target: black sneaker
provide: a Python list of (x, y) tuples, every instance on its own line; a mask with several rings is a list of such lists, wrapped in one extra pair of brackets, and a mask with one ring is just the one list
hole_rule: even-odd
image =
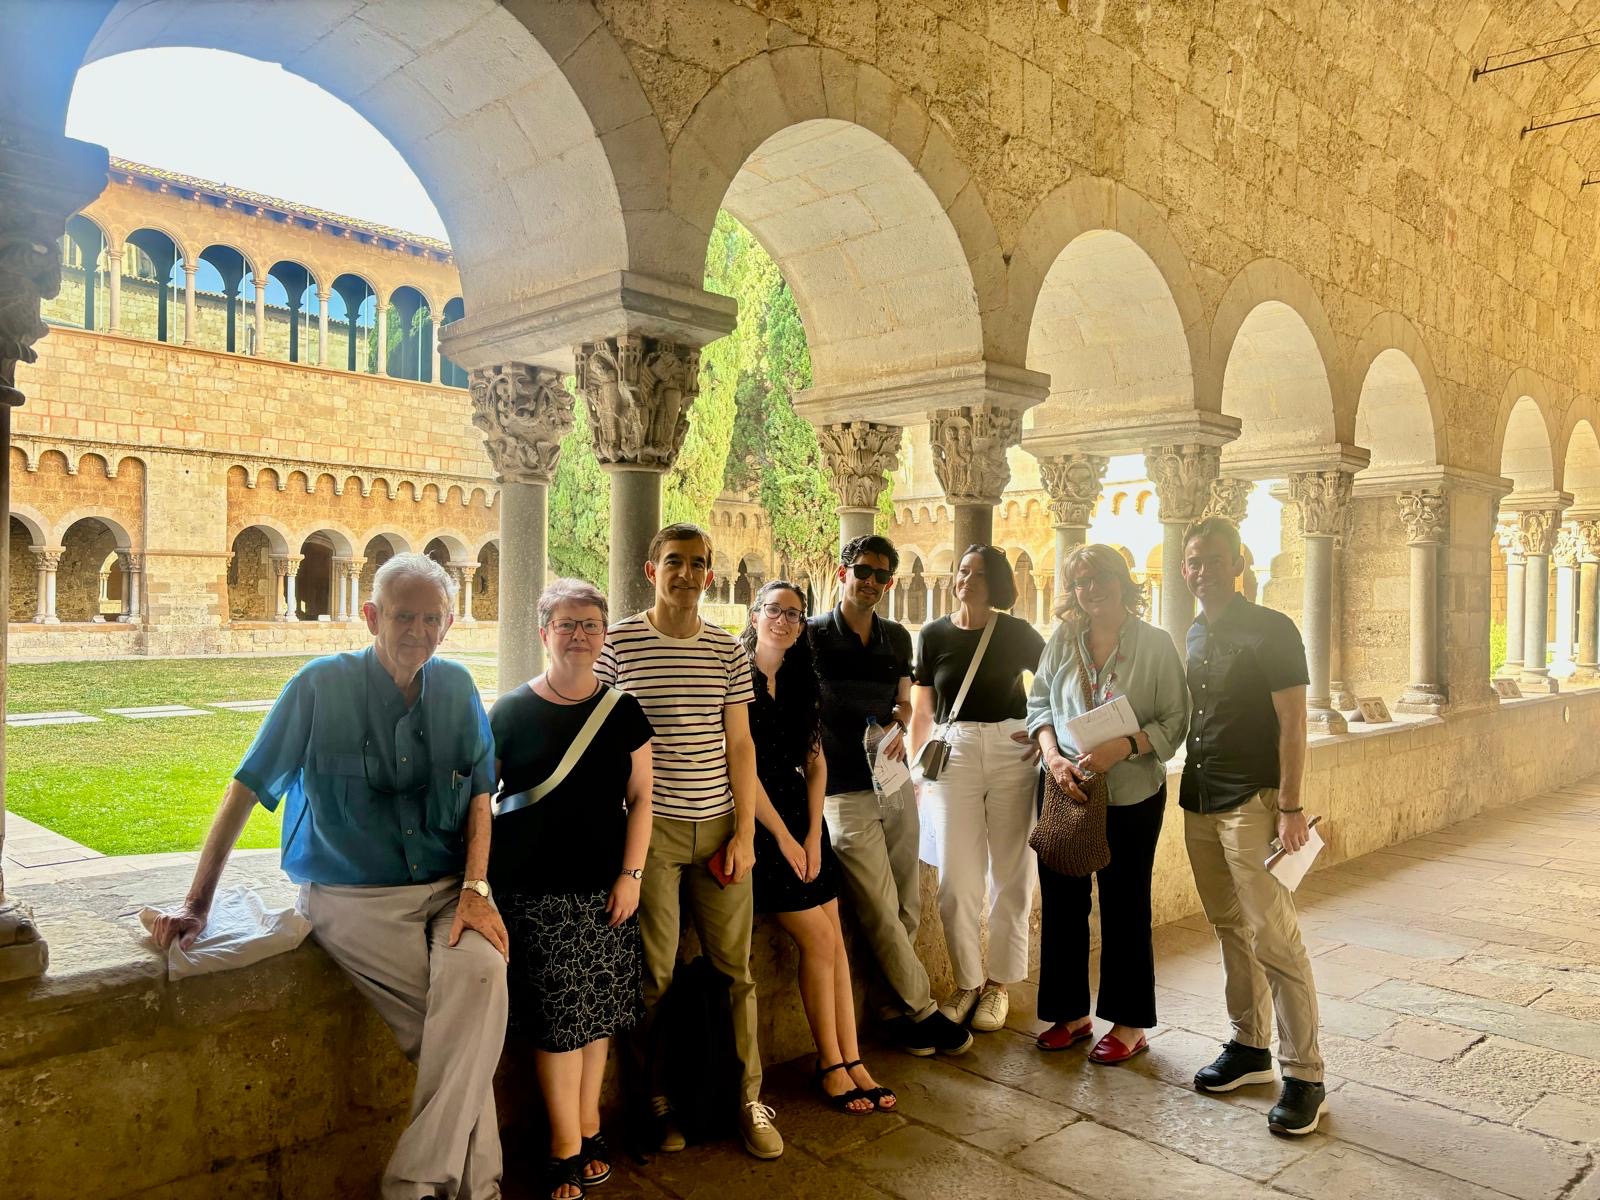
[(1268, 1112), (1268, 1129), (1275, 1134), (1301, 1136), (1314, 1132), (1327, 1108), (1327, 1093), (1323, 1084), (1285, 1076), (1280, 1101)]
[(1246, 1085), (1273, 1082), (1275, 1078), (1270, 1051), (1246, 1046), (1231, 1040), (1224, 1045), (1215, 1061), (1197, 1072), (1194, 1081), (1196, 1090), (1215, 1093), (1227, 1092)]
[(889, 1031), (901, 1048), (914, 1056), (925, 1057), (938, 1053), (958, 1055), (969, 1049), (973, 1041), (972, 1035), (966, 1028), (951, 1021), (936, 1009), (919, 1022), (903, 1016), (890, 1024)]

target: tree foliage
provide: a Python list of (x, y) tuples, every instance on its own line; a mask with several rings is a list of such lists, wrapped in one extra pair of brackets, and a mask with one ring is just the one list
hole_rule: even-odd
[(575, 399), (575, 427), (563, 439), (559, 460), (548, 494), (548, 549), (549, 569), (554, 575), (581, 578), (603, 589), (607, 586), (610, 500), (609, 482), (595, 458), (589, 413), (584, 399), (576, 393), (571, 378), (566, 382)]

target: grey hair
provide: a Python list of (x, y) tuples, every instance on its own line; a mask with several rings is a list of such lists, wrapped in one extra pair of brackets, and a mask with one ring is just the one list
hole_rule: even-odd
[(560, 578), (551, 583), (544, 589), (537, 602), (539, 625), (541, 629), (547, 627), (554, 616), (555, 611), (563, 604), (597, 607), (601, 613), (603, 622), (609, 623), (607, 597), (598, 589), (586, 581), (574, 578)]
[(374, 574), (370, 601), (382, 611), (385, 595), (397, 584), (412, 580), (424, 580), (437, 586), (445, 596), (447, 612), (455, 613), (458, 591), (458, 586), (454, 577), (432, 558), (420, 553), (401, 553), (393, 556), (380, 565)]

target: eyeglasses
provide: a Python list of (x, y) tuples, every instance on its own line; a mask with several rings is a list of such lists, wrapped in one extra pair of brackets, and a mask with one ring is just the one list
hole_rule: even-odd
[(1102, 572), (1075, 577), (1071, 582), (1075, 591), (1085, 591), (1098, 584), (1110, 583), (1111, 578), (1109, 574)]
[(894, 578), (893, 572), (889, 570), (874, 568), (866, 564), (858, 563), (852, 565), (850, 569), (856, 579), (863, 581), (871, 579), (880, 585), (888, 585)]
[(580, 629), (586, 637), (595, 637), (604, 633), (605, 625), (603, 621), (595, 619), (587, 619), (580, 621), (569, 619), (558, 619), (550, 622), (548, 627), (559, 636), (570, 636)]
[(763, 605), (761, 610), (769, 620), (786, 622), (796, 624), (803, 620), (804, 614), (800, 609), (786, 608), (776, 603), (768, 603)]

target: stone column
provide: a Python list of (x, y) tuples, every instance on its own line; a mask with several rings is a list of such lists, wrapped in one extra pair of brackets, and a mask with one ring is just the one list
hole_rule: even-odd
[(267, 356), (267, 346), (266, 303), (265, 301), (267, 279), (257, 277), (253, 279), (255, 294), (254, 310), (255, 314), (255, 337), (253, 350), (254, 356)]
[(107, 247), (107, 257), (109, 285), (108, 326), (107, 332), (114, 334), (121, 334), (121, 289), (123, 254), (122, 250), (115, 250)]
[(1085, 542), (1094, 511), (1098, 503), (1109, 459), (1105, 456), (1086, 453), (1071, 453), (1038, 459), (1041, 480), (1049, 499), (1055, 538), (1054, 574), (1056, 578), (1064, 578), (1064, 560), (1073, 548)]
[(477, 563), (465, 563), (457, 566), (457, 575), (461, 606), (460, 619), (463, 624), (475, 624), (476, 620), (472, 604), (472, 589), (476, 573), (481, 564)]
[(387, 303), (379, 295), (375, 300), (377, 349), (374, 374), (380, 376), (388, 376), (387, 313)]
[(184, 329), (183, 346), (194, 346), (197, 329), (196, 280), (198, 263), (184, 262), (185, 284)]
[(353, 558), (348, 561), (345, 577), (341, 581), (341, 588), (347, 588), (348, 596), (346, 607), (349, 621), (355, 622), (364, 620), (363, 603), (360, 591), (360, 577), (365, 564), (364, 558)]
[(1301, 531), (1305, 540), (1302, 627), (1306, 648), (1310, 681), (1307, 695), (1308, 727), (1316, 732), (1345, 733), (1347, 723), (1331, 702), (1330, 658), (1334, 540), (1342, 530), (1352, 488), (1352, 474), (1339, 468), (1296, 473), (1290, 476), (1290, 494), (1299, 508)]
[(1410, 551), (1409, 635), (1410, 681), (1396, 706), (1396, 711), (1440, 715), (1447, 699), (1441, 676), (1439, 660), (1439, 609), (1438, 572), (1440, 552), (1448, 537), (1448, 497), (1442, 489), (1420, 489), (1400, 493), (1396, 500)]
[(348, 557), (334, 556), (331, 561), (330, 574), (331, 605), (332, 609), (331, 620), (338, 622), (343, 622), (349, 619)]
[(1006, 451), (1020, 441), (1022, 410), (985, 401), (977, 404), (934, 410), (930, 418), (930, 437), (935, 473), (953, 510), (953, 550), (958, 557), (969, 545), (993, 543), (993, 511), (1010, 479)]
[(143, 554), (131, 551), (117, 550), (118, 567), (122, 573), (123, 591), (122, 610), (117, 620), (122, 623), (136, 624), (142, 619), (141, 587), (143, 568)]
[(1600, 678), (1600, 628), (1600, 555), (1600, 520), (1583, 520), (1577, 526), (1579, 549), (1578, 608), (1578, 658), (1577, 667), (1573, 677), (1575, 681), (1592, 682)]
[(432, 327), (432, 331), (430, 355), (430, 382), (436, 385), (442, 384), (441, 371), (441, 353), (438, 334), (440, 326), (435, 318)]
[(642, 572), (650, 540), (661, 525), (660, 478), (674, 463), (687, 430), (689, 410), (698, 394), (699, 349), (689, 345), (635, 333), (580, 345), (575, 352), (577, 385), (584, 394), (593, 420), (595, 452), (601, 466), (611, 476), (609, 599), (619, 617), (639, 612), (653, 604), (654, 590)]
[(897, 426), (862, 420), (829, 424), (818, 427), (817, 434), (825, 469), (840, 502), (836, 509), (840, 523), (840, 546), (872, 533), (880, 496), (886, 485), (886, 473), (893, 470), (897, 462), (902, 430)]
[(319, 286), (316, 292), (318, 307), (319, 341), (317, 359), (317, 366), (328, 366), (329, 322), (329, 312), (330, 290), (326, 287)]
[(33, 624), (59, 624), (57, 613), (57, 572), (63, 553), (62, 547), (30, 547), (36, 561), (37, 578), (36, 611), (33, 617)]
[(296, 556), (273, 554), (271, 558), (274, 574), (274, 611), (271, 619), (278, 622), (286, 622), (294, 619), (294, 588), (290, 581), (298, 570), (299, 560)]
[(1150, 447), (1145, 450), (1147, 473), (1155, 486), (1163, 532), (1161, 596), (1161, 625), (1173, 639), (1181, 657), (1186, 655), (1187, 632), (1194, 618), (1194, 600), (1182, 578), (1183, 535), (1187, 527), (1204, 513), (1211, 496), (1211, 483), (1219, 477), (1220, 448), (1213, 445), (1189, 443)]
[(1561, 512), (1559, 508), (1523, 510), (1519, 515), (1518, 530), (1525, 558), (1523, 662), (1519, 685), (1523, 692), (1553, 694), (1559, 690), (1559, 683), (1551, 677), (1547, 662), (1548, 636), (1549, 563), (1560, 525)]
[(1526, 564), (1520, 535), (1514, 524), (1504, 528), (1500, 541), (1506, 568), (1506, 655), (1499, 678), (1520, 679), (1523, 662), (1525, 575)]
[(542, 646), (538, 634), (537, 600), (545, 585), (547, 569), (548, 487), (559, 459), (560, 441), (574, 425), (574, 402), (558, 370), (517, 362), (471, 371), (469, 387), (474, 425), (485, 433), (485, 448), (501, 487), (500, 600), (498, 635), (498, 688), (503, 694), (540, 673), (543, 667)]
[(1556, 568), (1556, 623), (1553, 674), (1565, 678), (1572, 674), (1574, 667), (1577, 568), (1578, 564), (1578, 544), (1576, 527), (1569, 523), (1561, 526), (1552, 553), (1552, 560)]

